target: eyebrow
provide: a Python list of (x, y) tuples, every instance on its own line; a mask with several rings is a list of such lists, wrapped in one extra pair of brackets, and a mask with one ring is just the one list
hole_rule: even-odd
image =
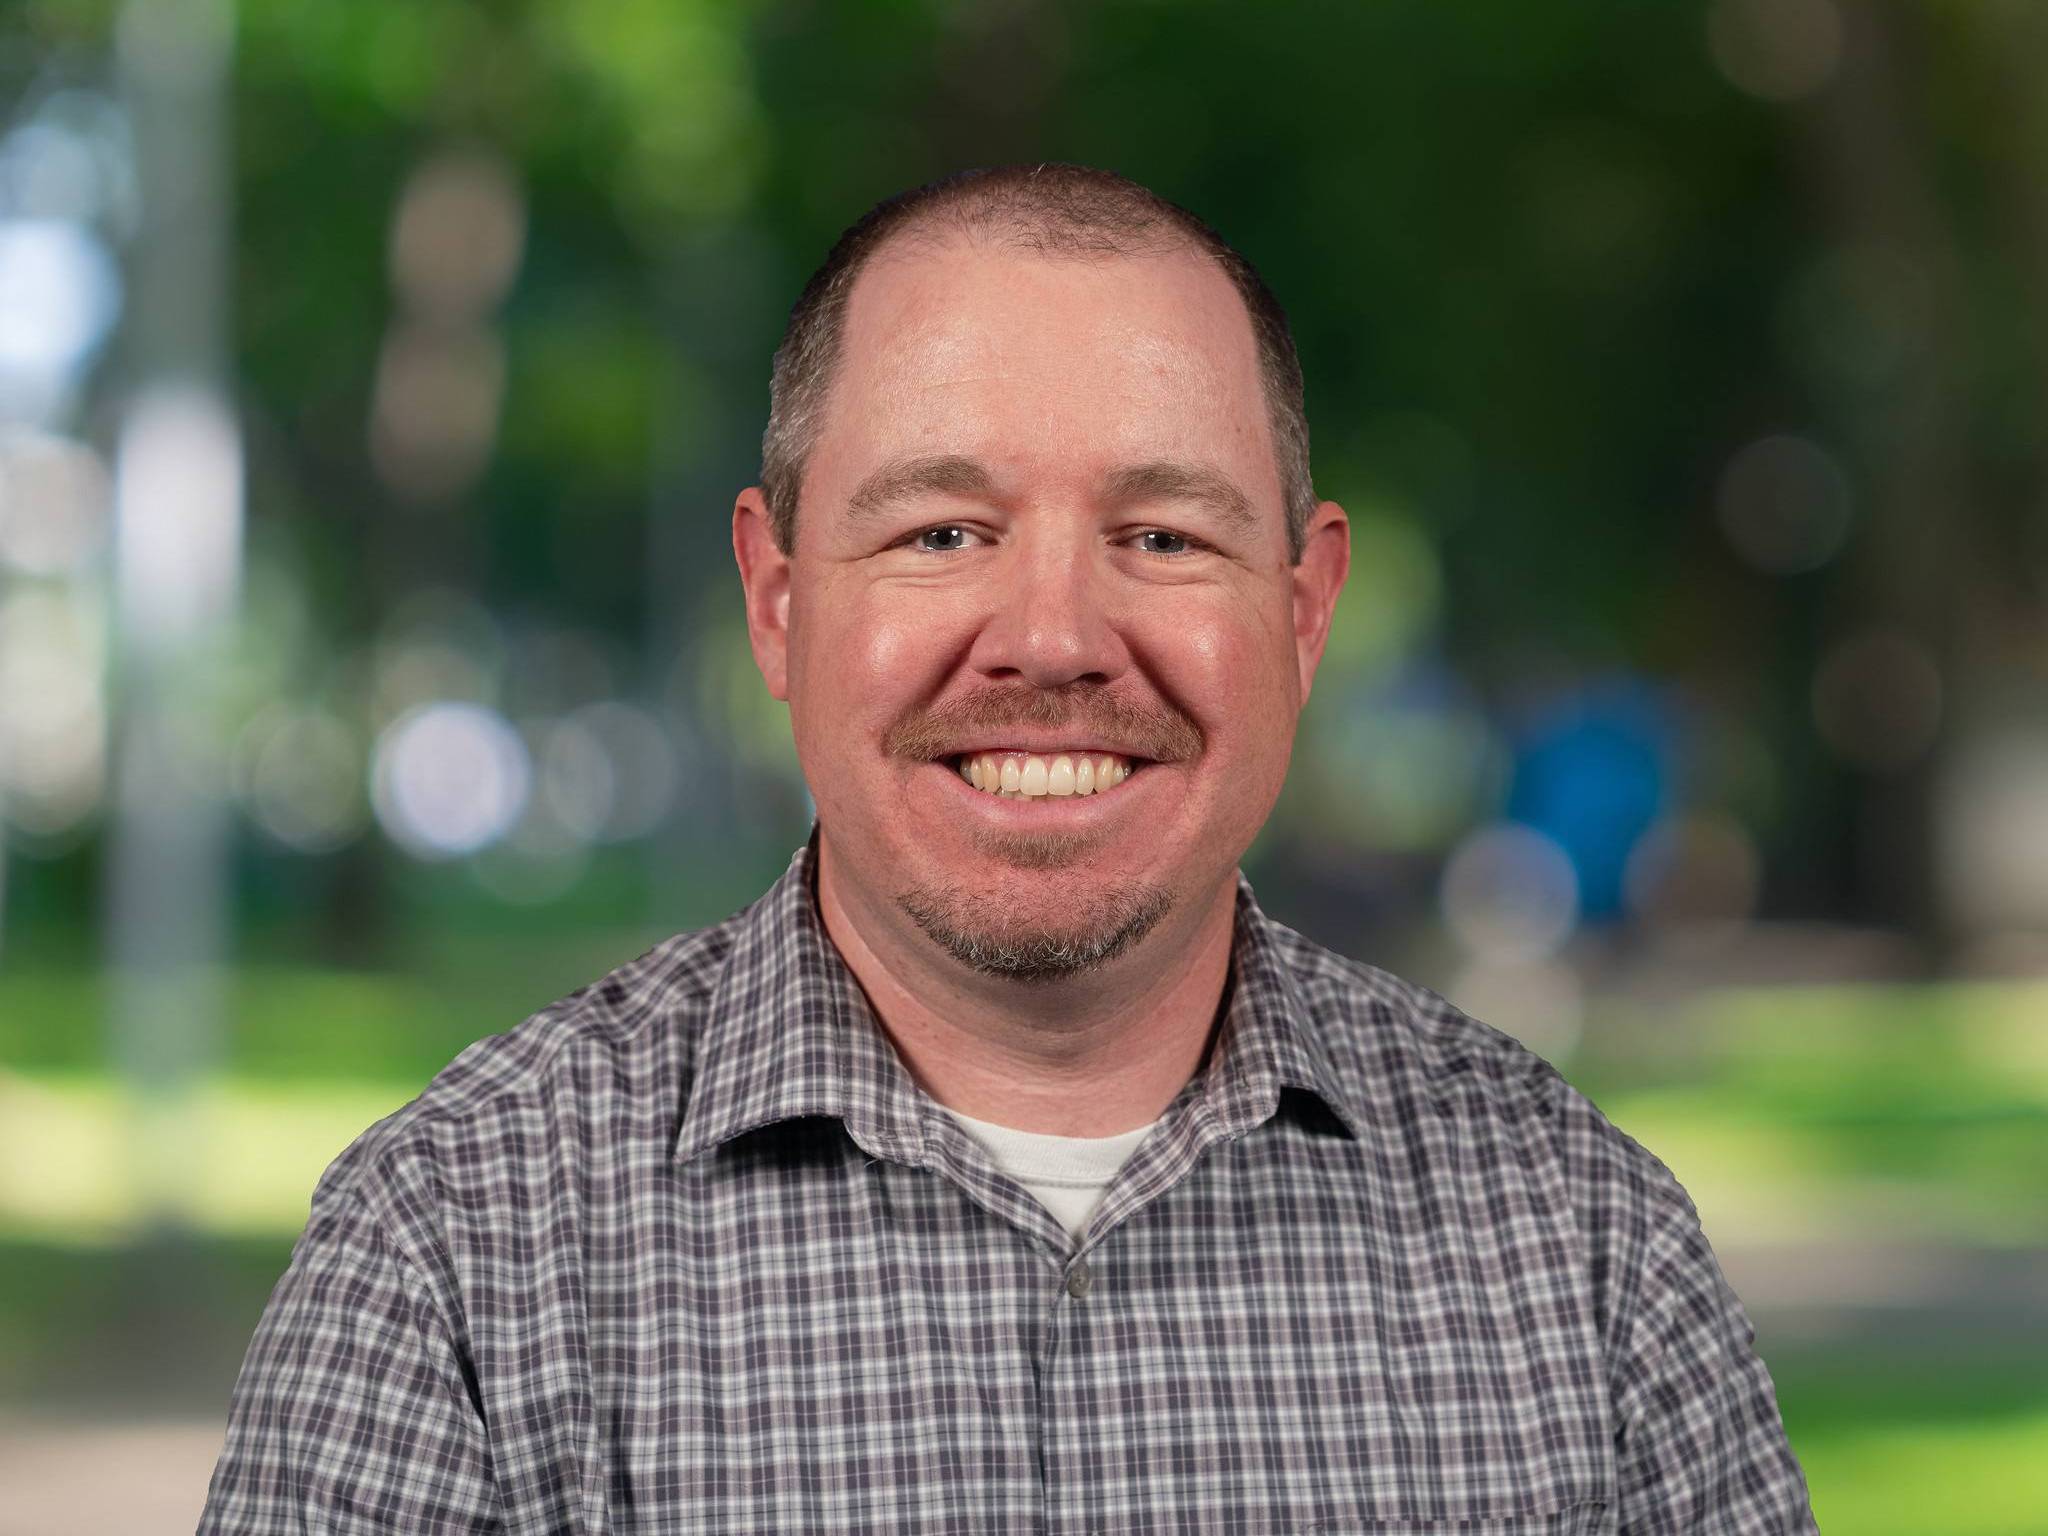
[(1241, 537), (1256, 534), (1260, 521), (1249, 497), (1232, 479), (1214, 468), (1190, 462), (1159, 460), (1132, 465), (1112, 472), (1104, 484), (1103, 499), (1114, 507), (1153, 501), (1181, 500), (1202, 505)]
[(933, 493), (988, 498), (995, 494), (994, 479), (979, 462), (961, 455), (931, 455), (892, 458), (865, 477), (847, 499), (847, 518), (856, 523), (876, 517), (894, 503), (921, 494)]
[[(1104, 503), (1116, 507), (1155, 501), (1188, 501), (1204, 507), (1240, 536), (1256, 534), (1260, 520), (1248, 496), (1227, 475), (1209, 466), (1183, 461), (1153, 460), (1119, 468), (1104, 478), (1101, 494)], [(991, 499), (998, 495), (994, 476), (979, 462), (962, 454), (904, 456), (887, 461), (862, 479), (848, 498), (845, 515), (855, 524), (878, 517), (896, 503), (925, 493)]]

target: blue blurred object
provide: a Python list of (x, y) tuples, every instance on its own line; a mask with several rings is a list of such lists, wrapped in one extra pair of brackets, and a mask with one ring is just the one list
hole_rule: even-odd
[(1551, 701), (1512, 734), (1513, 760), (1506, 815), (1553, 837), (1567, 852), (1578, 875), (1582, 916), (1591, 921), (1612, 916), (1621, 908), (1624, 868), (1636, 841), (1663, 811), (1676, 758), (1677, 710), (1661, 690), (1639, 677), (1602, 679)]

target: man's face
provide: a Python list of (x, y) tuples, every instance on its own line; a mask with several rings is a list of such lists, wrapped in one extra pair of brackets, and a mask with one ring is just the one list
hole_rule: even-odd
[(886, 246), (857, 279), (822, 428), (806, 467), (793, 558), (769, 548), (756, 492), (743, 495), (735, 524), (756, 651), (772, 691), (789, 701), (798, 755), (817, 807), (827, 867), (849, 911), (936, 940), (959, 961), (981, 970), (1041, 981), (1115, 959), (1170, 914), (1209, 909), (1276, 799), (1347, 557), (1342, 512), (1324, 504), (1299, 567), (1292, 565), (1255, 344), (1244, 305), (1221, 270), (1198, 254), (1053, 261), (988, 242), (953, 239)]

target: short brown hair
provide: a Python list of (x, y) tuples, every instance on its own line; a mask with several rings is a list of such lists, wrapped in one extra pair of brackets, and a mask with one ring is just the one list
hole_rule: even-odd
[(1285, 313), (1253, 265), (1197, 216), (1117, 173), (1079, 165), (1050, 163), (974, 169), (941, 178), (878, 203), (842, 234), (796, 301), (773, 363), (770, 412), (762, 444), (761, 482), (775, 541), (785, 554), (793, 550), (800, 485), (841, 347), (846, 309), (856, 279), (873, 254), (891, 237), (913, 231), (995, 234), (1008, 243), (1050, 258), (1147, 255), (1191, 247), (1215, 260), (1243, 298), (1252, 325), (1287, 518), (1290, 558), (1298, 563), (1316, 499), (1311, 480), (1302, 373)]

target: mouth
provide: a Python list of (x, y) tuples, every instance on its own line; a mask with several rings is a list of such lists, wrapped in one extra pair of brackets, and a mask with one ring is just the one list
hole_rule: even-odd
[(1063, 799), (1112, 793), (1146, 765), (1146, 760), (1117, 754), (1086, 750), (1039, 752), (999, 749), (955, 754), (947, 760), (963, 781), (979, 791), (1004, 799)]

